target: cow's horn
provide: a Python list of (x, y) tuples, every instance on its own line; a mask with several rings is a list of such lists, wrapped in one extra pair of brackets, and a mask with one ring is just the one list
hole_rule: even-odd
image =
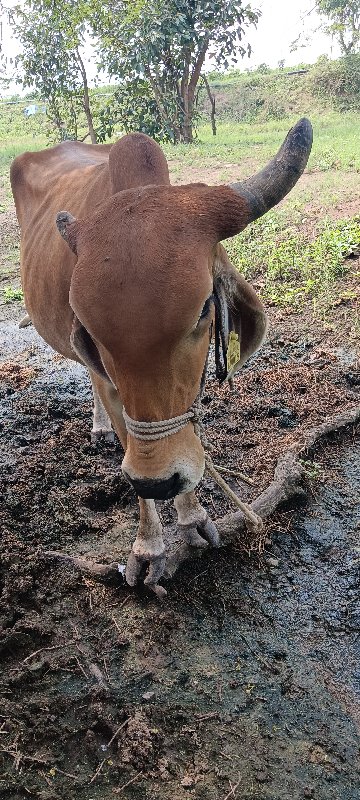
[(298, 121), (295, 126), (291, 128), (277, 154), (259, 173), (243, 182), (230, 184), (231, 188), (245, 200), (250, 212), (249, 223), (261, 216), (282, 200), (295, 184), (305, 169), (311, 149), (313, 136), (311, 123), (308, 119), (304, 118)]

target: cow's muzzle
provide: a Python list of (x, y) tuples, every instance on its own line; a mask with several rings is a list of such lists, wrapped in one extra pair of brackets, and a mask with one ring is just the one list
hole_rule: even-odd
[(169, 478), (164, 480), (158, 479), (132, 479), (124, 469), (123, 471), (124, 476), (134, 488), (138, 496), (144, 499), (148, 499), (163, 500), (170, 499), (181, 493), (184, 486), (184, 482), (177, 471)]

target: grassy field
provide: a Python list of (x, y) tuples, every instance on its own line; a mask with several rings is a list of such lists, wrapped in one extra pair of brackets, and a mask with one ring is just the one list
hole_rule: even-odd
[[(359, 262), (356, 256), (360, 248), (360, 141), (359, 136), (360, 112), (332, 112), (312, 114), (314, 145), (306, 172), (287, 199), (240, 235), (225, 243), (232, 261), (257, 287), (268, 304), (299, 309), (311, 300), (315, 316), (325, 318), (329, 309), (340, 302), (351, 302), (354, 313), (353, 334), (358, 335), (360, 326), (358, 308)], [(288, 130), (301, 114), (297, 114), (283, 119), (248, 123), (218, 122), (218, 135), (213, 137), (209, 124), (201, 124), (197, 140), (193, 145), (164, 145), (174, 183), (201, 181), (214, 184), (242, 179), (261, 168), (277, 150)], [(34, 150), (47, 146), (43, 120), (20, 118), (12, 109), (11, 114), (0, 126), (0, 213), (2, 217), (0, 263), (3, 301), (10, 302), (18, 285), (18, 244), (11, 218), (13, 211), (9, 179), (9, 166), (15, 155), (25, 150)]]

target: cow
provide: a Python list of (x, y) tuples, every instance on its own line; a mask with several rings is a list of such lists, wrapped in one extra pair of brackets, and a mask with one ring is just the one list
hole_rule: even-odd
[(27, 313), (39, 334), (55, 351), (88, 367), (94, 395), (93, 436), (111, 435), (111, 424), (124, 448), (122, 472), (138, 494), (140, 510), (139, 528), (127, 562), (126, 577), (128, 584), (134, 586), (146, 568), (145, 584), (155, 591), (166, 566), (161, 525), (154, 500), (174, 498), (179, 531), (190, 546), (219, 545), (217, 529), (193, 493), (204, 472), (204, 450), (198, 434), (195, 410), (215, 323), (225, 356), (231, 335), (241, 345), (232, 374), (262, 345), (266, 330), (266, 313), (254, 290), (231, 264), (220, 241), (235, 235), (279, 202), (292, 188), (304, 170), (311, 149), (312, 131), (309, 121), (303, 118), (291, 129), (276, 156), (259, 173), (241, 183), (213, 187), (204, 184), (170, 185), (168, 164), (160, 146), (143, 133), (128, 134), (111, 145), (90, 145), (70, 140), (40, 152), (26, 152), (16, 158), (11, 167), (11, 182), (21, 234), (21, 276)]

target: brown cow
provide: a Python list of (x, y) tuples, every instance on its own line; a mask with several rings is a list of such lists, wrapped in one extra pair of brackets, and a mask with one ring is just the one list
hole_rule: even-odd
[(241, 231), (251, 222), (280, 201), (294, 185), (305, 167), (311, 147), (312, 135), (310, 123), (302, 119), (289, 133), (277, 155), (259, 174), (240, 185), (213, 187), (201, 184), (170, 186), (166, 159), (157, 144), (143, 134), (127, 135), (111, 146), (66, 142), (45, 151), (20, 155), (12, 164), (11, 179), (21, 233), (21, 272), (26, 308), (38, 333), (57, 351), (88, 366), (94, 391), (94, 431), (110, 431), (110, 420), (126, 451), (121, 468), (140, 498), (140, 525), (127, 565), (127, 582), (134, 585), (145, 562), (150, 566), (145, 582), (154, 589), (164, 570), (165, 560), (162, 531), (154, 500), (174, 497), (179, 526), (187, 542), (197, 545), (218, 544), (217, 531), (193, 493), (204, 471), (204, 451), (193, 426), (193, 404), (197, 398), (207, 356), (216, 307), (225, 352), (231, 329), (239, 335), (242, 350), (236, 369), (261, 345), (266, 329), (266, 315), (254, 291), (230, 264), (220, 241)]

